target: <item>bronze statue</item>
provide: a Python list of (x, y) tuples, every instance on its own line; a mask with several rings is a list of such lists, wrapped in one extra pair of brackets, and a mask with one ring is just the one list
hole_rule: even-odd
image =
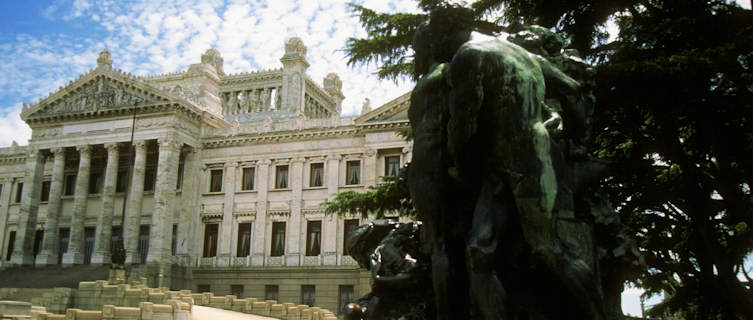
[[(380, 222), (362, 227), (347, 241), (357, 261), (372, 271), (372, 292), (348, 307), (347, 319), (395, 319), (399, 317), (425, 319), (622, 319), (619, 295), (627, 273), (640, 265), (641, 258), (604, 193), (598, 189), (597, 183), (607, 171), (608, 165), (589, 156), (590, 122), (594, 107), (592, 69), (572, 52), (563, 48), (564, 41), (551, 31), (535, 26), (526, 26), (506, 39), (473, 33), (473, 12), (455, 5), (441, 5), (431, 12), (429, 21), (418, 27), (413, 39), (415, 72), (420, 77), (412, 93), (409, 115), (413, 131), (413, 159), (407, 171), (408, 189), (423, 226)], [(409, 308), (406, 303), (421, 305), (422, 313)], [(431, 283), (427, 290), (420, 283)]]

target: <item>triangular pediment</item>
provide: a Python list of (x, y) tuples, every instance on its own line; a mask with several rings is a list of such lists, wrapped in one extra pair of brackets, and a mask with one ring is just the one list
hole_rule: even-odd
[(95, 112), (163, 103), (173, 100), (170, 94), (149, 85), (136, 78), (117, 71), (104, 69), (96, 69), (84, 75), (43, 99), (33, 106), (25, 107), (21, 115), (23, 119), (42, 118), (46, 117), (73, 114), (89, 114)]
[(397, 122), (408, 121), (408, 111), (410, 103), (410, 96), (411, 92), (408, 92), (390, 101), (385, 104), (366, 113), (358, 117), (354, 121), (358, 124), (362, 124), (386, 122)]

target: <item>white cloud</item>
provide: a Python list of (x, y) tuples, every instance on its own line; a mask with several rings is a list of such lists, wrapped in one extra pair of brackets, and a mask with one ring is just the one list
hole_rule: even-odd
[(0, 146), (10, 146), (13, 141), (17, 141), (19, 144), (24, 145), (28, 143), (28, 140), (31, 136), (31, 130), (27, 124), (20, 118), (19, 114), (22, 108), (22, 104), (18, 104), (6, 109), (0, 113)]

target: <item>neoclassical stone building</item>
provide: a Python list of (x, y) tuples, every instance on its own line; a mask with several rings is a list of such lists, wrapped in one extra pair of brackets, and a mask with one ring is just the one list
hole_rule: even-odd
[(410, 145), (395, 133), (409, 126), (407, 119), (408, 95), (403, 96), (355, 117), (341, 117), (342, 82), (334, 72), (325, 77), (321, 86), (307, 76), (306, 48), (300, 38), (291, 38), (286, 44), (281, 68), (237, 74), (224, 74), (220, 53), (211, 49), (185, 71), (139, 78), (113, 68), (109, 51), (101, 52), (96, 67), (33, 105), (25, 105), (20, 116), (33, 128), (29, 146), (0, 148), (0, 265), (50, 265), (109, 264), (111, 246), (123, 236), (129, 264), (135, 273), (150, 277), (151, 284), (307, 303), (337, 310), (340, 302), (368, 291), (368, 279), (344, 249), (344, 236), (363, 221), (358, 217), (326, 216), (320, 204), (335, 193), (347, 190), (361, 191), (379, 181), (379, 176), (394, 175), (410, 157)]

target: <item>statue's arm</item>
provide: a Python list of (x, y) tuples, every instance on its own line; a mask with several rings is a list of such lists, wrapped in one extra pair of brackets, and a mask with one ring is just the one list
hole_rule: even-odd
[(465, 148), (470, 140), (477, 132), (478, 126), (477, 121), (484, 97), (482, 64), (483, 58), (482, 53), (471, 48), (462, 47), (453, 59), (450, 68), (450, 79), (452, 90), (450, 101), (447, 137), (448, 148), (452, 157), (455, 161), (456, 166), (462, 167), (461, 159), (466, 152)]

